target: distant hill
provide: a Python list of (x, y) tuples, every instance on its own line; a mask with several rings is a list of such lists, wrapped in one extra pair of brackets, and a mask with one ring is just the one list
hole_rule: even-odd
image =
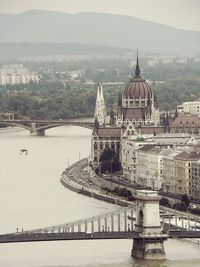
[(7, 59), (11, 59), (31, 57), (52, 56), (56, 56), (52, 58), (54, 58), (59, 55), (67, 56), (76, 55), (85, 58), (84, 56), (92, 55), (105, 55), (103, 56), (121, 55), (133, 53), (131, 49), (113, 47), (88, 44), (64, 43), (29, 43), (25, 42), (19, 43), (10, 43), (0, 42), (0, 60)]
[(0, 42), (42, 42), (51, 43), (55, 42), (60, 43), (73, 43), (103, 45), (115, 47), (120, 47), (132, 49), (136, 48), (156, 50), (159, 49), (185, 49), (190, 50), (199, 49), (200, 39), (200, 32), (189, 31), (175, 28), (161, 24), (151, 22), (132, 17), (117, 15), (94, 13), (86, 13), (72, 14), (50, 11), (35, 10), (17, 14), (0, 14)]

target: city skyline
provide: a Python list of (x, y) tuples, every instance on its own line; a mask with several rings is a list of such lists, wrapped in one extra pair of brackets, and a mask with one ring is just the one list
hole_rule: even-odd
[(130, 16), (139, 18), (150, 21), (164, 24), (183, 29), (187, 29), (196, 31), (200, 31), (200, 20), (199, 16), (198, 11), (200, 7), (200, 2), (197, 0), (176, 0), (172, 1), (162, 0), (142, 0), (138, 2), (137, 0), (123, 0), (125, 1), (117, 0), (60, 0), (56, 1), (48, 0), (27, 0), (29, 1), (22, 0), (18, 1), (14, 0), (0, 0), (1, 13), (19, 13), (35, 9), (58, 11), (70, 13), (90, 12), (94, 12), (116, 14)]

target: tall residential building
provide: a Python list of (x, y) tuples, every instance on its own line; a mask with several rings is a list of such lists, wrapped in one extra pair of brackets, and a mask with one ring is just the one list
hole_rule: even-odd
[(138, 136), (138, 137), (131, 136), (131, 137), (122, 139), (122, 160), (123, 174), (125, 178), (135, 183), (138, 183), (137, 174), (138, 156), (137, 152), (140, 148), (150, 144), (154, 144), (156, 143), (152, 140), (146, 140), (143, 138)]
[(163, 172), (163, 178), (165, 182), (165, 186), (164, 187), (166, 191), (177, 194), (181, 195), (183, 194), (187, 194), (192, 197), (192, 163), (196, 162), (196, 161), (200, 160), (200, 153), (194, 152), (185, 151), (179, 152), (181, 151), (177, 151), (173, 154), (171, 154), (166, 157), (163, 158), (164, 169)]
[(163, 188), (164, 184), (163, 177), (163, 157), (168, 154), (171, 153), (172, 149), (168, 148), (168, 146), (158, 146), (154, 144), (155, 145), (147, 145), (137, 150), (136, 155), (137, 153), (137, 176), (136, 180), (137, 184), (138, 184), (149, 187), (159, 190), (159, 189)]
[(39, 78), (38, 73), (32, 72), (29, 69), (25, 68), (21, 65), (3, 65), (0, 69), (0, 85), (3, 85), (1, 86), (8, 84), (12, 85), (19, 84), (25, 84), (31, 82), (29, 81), (39, 82)]
[(192, 170), (191, 187), (191, 196), (194, 198), (192, 199), (196, 199), (200, 200), (200, 160), (199, 160), (195, 162), (192, 162)]

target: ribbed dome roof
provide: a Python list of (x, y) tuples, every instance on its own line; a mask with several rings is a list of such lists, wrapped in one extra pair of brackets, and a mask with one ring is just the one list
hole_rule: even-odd
[(152, 91), (150, 87), (146, 81), (140, 76), (140, 77), (137, 76), (136, 78), (135, 76), (133, 80), (132, 78), (125, 88), (123, 94), (123, 98), (128, 99), (151, 99), (152, 97)]
[(131, 78), (129, 82), (125, 88), (123, 94), (123, 98), (126, 99), (151, 99), (152, 97), (152, 91), (149, 85), (140, 75), (140, 70), (138, 62), (138, 58), (137, 56), (137, 61), (134, 78)]

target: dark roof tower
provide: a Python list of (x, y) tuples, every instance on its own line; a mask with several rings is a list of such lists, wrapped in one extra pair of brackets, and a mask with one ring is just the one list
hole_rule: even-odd
[(138, 48), (137, 51), (137, 58), (135, 72), (135, 76), (137, 76), (135, 77), (140, 76), (140, 70), (139, 65), (138, 52)]
[(153, 95), (152, 91), (149, 85), (145, 80), (140, 74), (141, 73), (139, 65), (138, 52), (137, 50), (137, 57), (135, 71), (135, 75), (133, 74), (129, 82), (126, 86), (123, 93), (123, 99), (126, 100), (136, 101), (142, 99), (145, 101), (145, 100), (149, 102), (152, 99)]

